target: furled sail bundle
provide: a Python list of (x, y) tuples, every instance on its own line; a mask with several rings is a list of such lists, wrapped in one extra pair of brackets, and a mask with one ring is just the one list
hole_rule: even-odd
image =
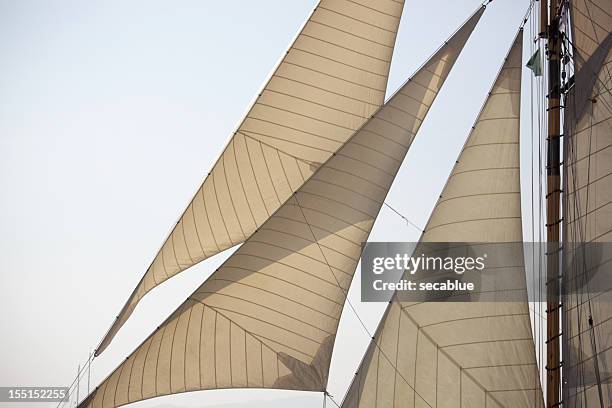
[(151, 264), (96, 350), (96, 356), (105, 349), (145, 294), (169, 278), (197, 263), (245, 240), (275, 212), (319, 165), (327, 160), (383, 103), (394, 44), (403, 6), (403, 0), (321, 0), (229, 141), (224, 150), (172, 230)]
[[(542, 396), (526, 297), (524, 302), (406, 302), (394, 296), (388, 307), (342, 404), (342, 408), (441, 407), (543, 407)], [(515, 40), (482, 110), (472, 130), (425, 229), (420, 242), (522, 242), (519, 166), (519, 129), (522, 35), (522, 29)]]
[(361, 253), (361, 245), (367, 238), (392, 182), (417, 131), (469, 36), (484, 11), (482, 6), (434, 55), (424, 66), (331, 157), (308, 179), (308, 173), (301, 175), (302, 186), (294, 191), (291, 197), (143, 343), (81, 403), (80, 407), (113, 407), (158, 396), (195, 390), (229, 388), (271, 388), (316, 391), (325, 391), (335, 336), (346, 295)]
[(604, 0), (575, 0), (570, 3), (575, 71), (573, 87), (569, 91), (565, 105), (564, 184), (563, 249), (564, 258), (563, 341), (564, 404), (571, 407), (608, 406), (612, 404), (612, 312), (612, 292), (595, 292), (598, 288), (588, 287), (589, 275), (610, 269), (610, 251), (600, 247), (597, 254), (594, 246), (612, 242), (612, 94), (612, 2)]

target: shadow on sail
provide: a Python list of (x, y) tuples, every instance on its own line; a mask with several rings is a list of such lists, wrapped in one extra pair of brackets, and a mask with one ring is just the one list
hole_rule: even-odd
[(343, 306), (361, 251), (394, 178), (423, 120), (484, 10), (482, 6), (343, 146), (317, 169), (266, 222), (218, 269), (78, 407), (114, 407), (158, 396), (197, 390), (227, 388), (284, 388), (309, 391), (322, 391), (326, 389), (333, 344)]

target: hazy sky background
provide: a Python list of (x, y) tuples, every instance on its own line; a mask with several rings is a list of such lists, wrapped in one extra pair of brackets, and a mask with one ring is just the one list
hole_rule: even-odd
[[(143, 274), (170, 229), (202, 181), (253, 98), (317, 1), (313, 0), (201, 1), (88, 1), (0, 0), (0, 261), (0, 386), (68, 385), (74, 378), (78, 364), (86, 360)], [(427, 117), (386, 200), (420, 226), (424, 225), (525, 13), (528, 0), (495, 0), (487, 9)], [(387, 91), (392, 92), (427, 59), (478, 6), (479, 1), (406, 0)], [(197, 265), (148, 294), (108, 349), (92, 366), (92, 387), (105, 377), (227, 257), (225, 253)], [(277, 391), (231, 390), (195, 392), (136, 403), (133, 407), (242, 407), (246, 401), (260, 401), (250, 407), (321, 407), (322, 394)], [(339, 402), (347, 389), (369, 339), (348, 308), (342, 317), (330, 374), (329, 390)], [(415, 241), (420, 234), (384, 207), (370, 237), (374, 241)], [(371, 332), (375, 329), (385, 304), (360, 304), (358, 272), (349, 296)], [(529, 227), (529, 171), (523, 171), (525, 224)], [(528, 144), (523, 144), (523, 163), (530, 166)], [(524, 61), (529, 57), (530, 32), (526, 32)], [(529, 90), (523, 90), (523, 109), (529, 108)], [(523, 128), (528, 130), (529, 116), (524, 116)], [(526, 130), (522, 141), (530, 141)]]

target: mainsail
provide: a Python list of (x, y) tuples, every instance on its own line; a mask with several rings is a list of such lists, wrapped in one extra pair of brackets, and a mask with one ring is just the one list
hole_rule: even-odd
[(96, 351), (96, 356), (105, 349), (145, 294), (164, 281), (195, 264), (245, 240), (275, 212), (319, 165), (327, 160), (383, 103), (394, 44), (403, 6), (403, 0), (321, 0), (227, 144), (224, 150), (172, 230)]
[[(527, 302), (405, 302), (394, 296), (388, 307), (342, 404), (342, 408), (435, 407), (543, 407), (542, 397)], [(515, 40), (422, 235), (421, 242), (522, 242), (519, 166), (519, 128), (522, 39), (522, 29)]]
[[(564, 260), (563, 341), (564, 404), (571, 407), (608, 406), (612, 404), (612, 312), (612, 292), (594, 293), (595, 288), (588, 288), (585, 278), (590, 273), (595, 273), (609, 261), (595, 256), (593, 245), (612, 241), (612, 96), (610, 92), (612, 85), (612, 2), (604, 0), (574, 0), (570, 4), (575, 72), (573, 86), (568, 93), (565, 105), (564, 184), (564, 208), (563, 227), (564, 235), (563, 256)], [(587, 264), (594, 268), (588, 272), (585, 268)]]
[(302, 187), (295, 189), (290, 198), (143, 343), (81, 403), (80, 407), (113, 407), (158, 396), (197, 390), (227, 388), (269, 388), (318, 391), (326, 390), (330, 362), (337, 328), (348, 289), (361, 253), (361, 244), (366, 241), (386, 195), (414, 137), (464, 45), (484, 11), (483, 5), (402, 87), (309, 178), (307, 173), (299, 175)]

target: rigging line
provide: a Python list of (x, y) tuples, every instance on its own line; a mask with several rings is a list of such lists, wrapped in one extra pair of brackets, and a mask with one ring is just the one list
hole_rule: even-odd
[[(597, 380), (598, 390), (600, 405), (604, 403), (601, 388), (601, 379), (599, 369), (597, 354), (597, 344), (594, 331), (591, 299), (588, 290), (588, 282), (586, 282), (587, 286), (587, 301), (577, 304), (577, 315), (579, 322), (579, 330), (578, 334), (579, 344), (581, 344), (580, 337), (581, 337), (580, 322), (581, 315), (580, 310), (582, 307), (583, 303), (587, 303), (588, 307), (589, 321), (589, 336), (591, 340), (591, 346), (594, 352), (595, 375)], [(591, 105), (591, 125), (589, 129), (589, 153), (587, 156), (587, 187), (590, 183), (590, 173), (591, 167), (590, 162), (592, 154), (592, 150), (593, 112), (593, 105)], [(577, 196), (576, 183), (576, 163), (573, 163), (572, 177), (576, 194), (574, 194), (574, 213), (579, 212), (575, 219), (579, 220), (581, 211), (579, 210), (580, 202)], [(587, 219), (589, 214), (588, 210), (589, 202), (589, 192), (587, 188), (586, 196), (585, 221), (585, 230), (588, 224)], [(573, 225), (573, 229), (581, 236), (587, 232), (583, 232), (579, 225)], [(581, 246), (583, 258), (583, 264), (585, 264), (584, 253), (584, 240), (581, 240), (582, 244)], [(583, 363), (580, 367), (584, 386)], [(574, 147), (574, 142), (569, 146)], [(574, 140), (576, 135), (573, 133)], [(586, 277), (582, 277), (586, 280)]]
[[(599, 77), (598, 73), (589, 70), (591, 75), (595, 78), (595, 82), (598, 82), (609, 95), (612, 91), (608, 86), (606, 82)], [(583, 67), (577, 71), (578, 74), (582, 73), (583, 69), (587, 69), (586, 62), (579, 54), (573, 53), (568, 52), (569, 56), (575, 60), (579, 59), (583, 63)], [(605, 99), (599, 98), (607, 111), (612, 113), (612, 107), (609, 106)], [(567, 41), (572, 47), (574, 49), (578, 49), (568, 37), (564, 36)], [(602, 94), (605, 92), (598, 92), (597, 96)], [(603, 66), (607, 68), (607, 63)], [(612, 79), (612, 75), (611, 77), (609, 73), (610, 79)], [(576, 72), (573, 73), (576, 74)]]
[[(77, 376), (69, 386), (68, 398), (75, 394), (74, 393), (76, 389), (75, 385), (77, 384), (79, 379), (82, 374), (84, 377), (86, 369), (87, 369), (89, 373), (89, 368), (94, 357), (91, 353), (90, 354), (87, 361), (79, 369), (77, 373)], [(57, 408), (64, 405), (65, 401), (60, 401), (57, 406)], [(89, 383), (89, 377), (88, 379), (88, 385)]]
[(331, 394), (326, 390), (323, 391), (324, 395), (324, 398), (329, 398), (332, 403), (338, 408), (342, 408), (341, 407), (335, 400)]
[[(534, 86), (533, 75), (530, 75), (530, 151), (531, 173), (530, 183), (531, 187), (531, 194), (530, 198), (531, 204), (531, 212), (530, 216), (531, 220), (531, 233), (532, 251), (531, 249), (532, 260), (531, 273), (533, 278), (532, 291), (534, 297), (533, 314), (533, 330), (534, 342), (538, 341), (537, 340), (536, 315), (536, 307), (535, 298), (536, 294), (535, 249), (535, 226), (534, 215), (535, 213), (534, 206), (534, 150), (533, 146), (534, 140), (534, 115), (533, 111), (534, 101), (534, 95), (533, 88)], [(539, 375), (534, 377), (534, 384), (536, 389), (534, 392), (534, 401), (539, 401), (537, 394), (538, 393), (537, 389), (539, 384)], [(530, 31), (530, 39), (533, 35), (533, 18), (531, 18)], [(529, 40), (530, 48), (530, 55), (533, 55), (534, 43)], [(532, 1), (530, 8), (532, 7), (533, 3)], [(539, 324), (543, 324), (540, 320)]]
[[(589, 323), (589, 335), (591, 342), (591, 346), (594, 353), (593, 360), (598, 390), (600, 405), (603, 408), (603, 397), (600, 372), (599, 368), (597, 346), (593, 322), (593, 311), (588, 280), (586, 276), (583, 276), (584, 281), (587, 291), (586, 293), (589, 316), (588, 325)], [(591, 104), (591, 112), (590, 119), (591, 125), (589, 135), (589, 152), (587, 168), (587, 185), (590, 184), (591, 172), (591, 164), (593, 131), (593, 104)], [(589, 192), (588, 187), (586, 190), (585, 215), (585, 230), (588, 223)], [(585, 255), (585, 242), (581, 241), (583, 269), (587, 270)]]
[[(581, 202), (577, 188), (578, 183), (576, 173), (577, 165), (575, 160), (577, 155), (576, 148), (576, 137), (575, 130), (571, 133), (572, 137), (571, 142), (572, 142), (569, 146), (570, 156), (573, 160), (572, 171), (572, 185), (575, 192), (572, 197), (573, 201), (573, 209), (574, 221), (579, 220), (581, 211)], [(581, 294), (575, 293), (574, 296), (576, 303), (577, 334), (578, 340), (577, 351), (582, 350), (582, 313), (581, 311), (584, 303), (581, 298)], [(579, 240), (584, 239), (584, 235), (586, 233), (581, 226), (580, 223), (574, 222), (572, 226), (574, 241), (577, 236)], [(583, 388), (585, 383), (585, 370), (584, 363), (580, 361), (582, 357), (578, 355), (579, 374)], [(572, 259), (572, 272), (577, 273), (576, 258)], [(575, 110), (575, 97), (572, 101)], [(571, 367), (571, 358), (568, 362)]]
[(425, 231), (420, 227), (411, 221), (402, 214), (397, 210), (386, 202), (382, 203), (390, 209), (397, 215), (405, 221), (407, 225), (409, 225), (415, 228), (421, 232), (424, 233)]
[(345, 297), (345, 301), (349, 306), (351, 310), (361, 325), (364, 330), (371, 340), (371, 344), (375, 345), (379, 352), (379, 356), (382, 355), (393, 369), (414, 392), (415, 398), (417, 394), (430, 408), (433, 408), (417, 391), (415, 387), (411, 386), (408, 381), (397, 368), (375, 340), (375, 338), (371, 333), (358, 313), (348, 296), (348, 290), (343, 287), (338, 280), (333, 270), (333, 267), (329, 263), (322, 249), (302, 208), (296, 193), (293, 196), (297, 205), (300, 210), (307, 225), (316, 242), (317, 246), (331, 273), (337, 283), (338, 288), (342, 291)]
[[(588, 16), (588, 18), (592, 26), (594, 35), (597, 42), (600, 43), (600, 40), (596, 30), (595, 23), (592, 17), (589, 7), (588, 3), (593, 3), (589, 0), (585, 0), (584, 3)], [(609, 78), (612, 78), (610, 71), (606, 63), (605, 68), (606, 70)]]

